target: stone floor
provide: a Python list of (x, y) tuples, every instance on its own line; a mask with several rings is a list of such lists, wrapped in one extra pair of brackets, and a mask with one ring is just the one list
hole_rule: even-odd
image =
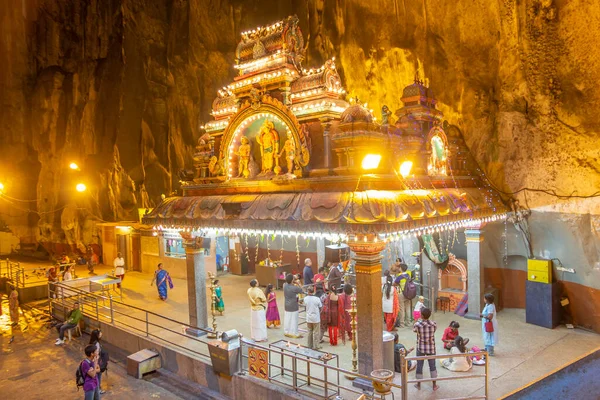
[[(57, 400), (83, 398), (83, 391), (76, 388), (74, 375), (79, 363), (84, 357), (83, 350), (90, 338), (87, 334), (80, 338), (75, 338), (63, 346), (55, 346), (54, 341), (57, 336), (56, 331), (48, 328), (44, 321), (35, 317), (27, 309), (21, 317), (19, 326), (12, 328), (8, 314), (8, 303), (5, 296), (0, 304), (3, 309), (0, 318), (0, 399), (40, 399)], [(175, 386), (173, 380), (178, 378), (157, 373), (150, 374), (141, 380), (128, 376), (126, 372), (125, 357), (119, 355), (117, 350), (106, 344), (111, 356), (108, 374), (103, 374), (102, 387), (108, 392), (101, 397), (116, 399), (163, 399), (167, 400), (194, 399), (219, 399), (221, 396), (214, 396), (201, 386), (185, 383)]]
[[(500, 343), (496, 348), (496, 356), (491, 360), (489, 387), (491, 399), (499, 398), (532, 381), (549, 373), (581, 355), (600, 346), (600, 335), (580, 330), (571, 330), (562, 326), (552, 330), (526, 324), (524, 310), (516, 309), (505, 309), (498, 314)], [(159, 300), (155, 287), (150, 286), (152, 276), (136, 272), (128, 272), (124, 280), (123, 301), (129, 304), (152, 311), (184, 323), (188, 323), (187, 294), (186, 280), (174, 279), (174, 289), (169, 291), (169, 299), (165, 302)], [(246, 293), (251, 276), (226, 275), (219, 278), (223, 291), (225, 303), (225, 316), (217, 316), (217, 329), (221, 331), (235, 328), (249, 338), (249, 309)], [(420, 392), (411, 386), (409, 390), (409, 398), (414, 399), (429, 399), (483, 395), (484, 381), (480, 378), (441, 382), (439, 391), (432, 393), (430, 386), (425, 385)], [(471, 339), (470, 344), (481, 346), (481, 322), (468, 320), (449, 313), (437, 312), (432, 318), (438, 323), (438, 353), (445, 352), (440, 346), (443, 329), (453, 320), (457, 320), (461, 323), (460, 334)], [(324, 350), (339, 355), (341, 367), (351, 369), (351, 348), (349, 343), (334, 347), (325, 342)], [(408, 347), (414, 347), (415, 336), (411, 329), (405, 328), (399, 330), (400, 341)], [(284, 338), (282, 329), (269, 330), (269, 343)], [(277, 291), (280, 313), (283, 320), (283, 296), (281, 291)], [(471, 372), (459, 374), (478, 374), (483, 373), (484, 368), (475, 366)], [(97, 273), (111, 272), (109, 267), (98, 266)], [(450, 372), (442, 368), (438, 368), (439, 376), (449, 376)], [(80, 276), (88, 274), (81, 267)], [(428, 377), (428, 369), (426, 365), (424, 376)], [(415, 378), (413, 371), (408, 378)]]

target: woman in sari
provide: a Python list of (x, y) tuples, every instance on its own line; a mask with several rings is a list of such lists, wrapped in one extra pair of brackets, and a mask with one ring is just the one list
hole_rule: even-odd
[(396, 330), (394, 326), (398, 314), (399, 306), (398, 293), (396, 287), (393, 286), (393, 279), (391, 276), (387, 276), (386, 282), (382, 288), (382, 307), (384, 314), (386, 325), (386, 330), (390, 332)]
[(222, 295), (222, 289), (220, 285), (218, 280), (214, 280), (215, 290), (215, 297), (216, 295), (215, 302), (215, 311), (219, 312), (222, 316), (223, 315), (224, 309), (224, 301)]
[(325, 324), (328, 330), (329, 341), (332, 346), (338, 345), (338, 336), (340, 325), (340, 310), (343, 314), (344, 310), (339, 306), (339, 297), (336, 293), (336, 289), (335, 285), (330, 285), (330, 293), (324, 296), (324, 305), (321, 318), (321, 325)]
[(151, 287), (156, 280), (159, 297), (163, 301), (167, 299), (167, 283), (171, 290), (174, 286), (170, 276), (167, 271), (163, 269), (162, 263), (159, 263), (157, 267), (158, 268), (155, 272), (154, 280), (153, 278), (151, 285)]
[(345, 284), (343, 288), (343, 292), (338, 297), (338, 332), (341, 337), (344, 344), (346, 343), (346, 336), (347, 334), (350, 341), (352, 338), (351, 317), (349, 312), (352, 307), (351, 302), (353, 291), (353, 287), (349, 284)]

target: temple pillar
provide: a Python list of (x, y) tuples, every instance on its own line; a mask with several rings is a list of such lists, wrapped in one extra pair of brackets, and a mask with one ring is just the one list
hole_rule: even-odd
[(325, 257), (325, 240), (326, 239), (317, 237), (316, 241), (317, 257), (317, 270), (324, 265)]
[(326, 119), (321, 121), (323, 125), (323, 142), (324, 164), (324, 168), (331, 169), (331, 147), (330, 128), (331, 124), (330, 120)]
[(184, 237), (184, 244), (186, 255), (187, 283), (188, 289), (189, 323), (192, 327), (208, 328), (207, 297), (206, 280), (205, 259), (204, 250), (201, 246), (202, 238)]
[(480, 312), (482, 311), (484, 284), (484, 274), (481, 247), (481, 243), (483, 240), (483, 231), (479, 227), (475, 228), (469, 228), (465, 229), (467, 251), (468, 273), (468, 285), (467, 289), (468, 293), (468, 312), (465, 317), (471, 319), (480, 319)]
[(429, 289), (429, 293), (424, 293), (424, 297), (430, 300), (429, 308), (433, 311), (435, 311), (437, 307), (437, 301), (439, 282), (438, 272), (438, 268), (433, 261), (429, 258), (424, 249), (423, 248), (421, 258), (421, 271), (422, 275), (421, 279)]
[(381, 277), (381, 253), (386, 247), (384, 241), (377, 240), (376, 235), (369, 234), (357, 241), (348, 243), (354, 255), (356, 277), (357, 319), (357, 336), (359, 373), (369, 376), (372, 371), (383, 368), (383, 333)]

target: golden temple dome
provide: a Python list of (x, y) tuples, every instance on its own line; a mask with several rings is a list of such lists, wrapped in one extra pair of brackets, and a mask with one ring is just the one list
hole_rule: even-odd
[(373, 116), (370, 111), (370, 110), (359, 104), (355, 104), (350, 106), (342, 113), (340, 118), (342, 123), (362, 122), (366, 122), (370, 123), (373, 122)]

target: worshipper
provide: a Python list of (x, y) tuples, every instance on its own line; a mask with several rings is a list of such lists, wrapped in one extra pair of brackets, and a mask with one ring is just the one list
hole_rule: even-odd
[(91, 332), (91, 335), (89, 345), (93, 345), (97, 348), (99, 356), (98, 364), (100, 368), (99, 372), (96, 375), (98, 379), (98, 388), (100, 394), (104, 394), (107, 392), (101, 389), (102, 373), (106, 371), (108, 362), (108, 352), (101, 347), (100, 341), (102, 337), (102, 332), (100, 329), (96, 329)]
[(313, 278), (314, 283), (324, 282), (325, 280), (325, 267), (319, 267), (318, 272)]
[[(444, 349), (450, 350), (454, 345), (456, 337), (460, 335), (458, 330), (460, 326), (457, 321), (451, 321), (448, 327), (444, 331), (442, 338), (442, 340), (444, 343)], [(464, 341), (465, 346), (469, 341), (467, 337)]]
[(74, 309), (70, 311), (65, 322), (61, 324), (56, 326), (56, 328), (59, 334), (59, 338), (56, 340), (55, 345), (60, 345), (64, 344), (64, 335), (67, 330), (75, 328), (79, 323), (83, 316), (79, 307), (79, 302), (76, 301), (74, 304)]
[(215, 295), (215, 311), (219, 312), (222, 317), (224, 310), (224, 302), (222, 294), (222, 289), (220, 285), (219, 284), (219, 280), (215, 280), (214, 282), (215, 288), (214, 287)]
[(315, 276), (314, 274), (313, 280), (315, 284), (316, 296), (320, 298), (325, 294), (325, 267), (319, 267), (318, 272)]
[(13, 288), (9, 296), (9, 311), (10, 315), (11, 323), (12, 326), (16, 326), (18, 324), (19, 320), (19, 305), (18, 294), (17, 289)]
[[(322, 300), (323, 306), (321, 314), (321, 324), (325, 326), (328, 331), (329, 341), (332, 346), (336, 346), (338, 343), (338, 335), (340, 327), (340, 314), (344, 312), (339, 299), (335, 286), (331, 286), (328, 294), (324, 295)], [(321, 334), (321, 339), (324, 337)]]
[(388, 275), (385, 283), (382, 288), (382, 307), (384, 315), (386, 326), (386, 330), (389, 332), (396, 330), (394, 326), (397, 318), (399, 305), (398, 293), (396, 287), (394, 287), (392, 277)]
[(338, 297), (338, 302), (340, 305), (340, 310), (344, 310), (339, 313), (339, 334), (341, 335), (342, 341), (345, 345), (346, 341), (346, 335), (348, 335), (349, 340), (353, 340), (352, 339), (351, 317), (349, 312), (352, 307), (352, 301), (353, 289), (352, 285), (347, 283), (343, 286), (343, 291)]
[(414, 321), (418, 321), (420, 319), (422, 307), (423, 308), (425, 307), (424, 302), (424, 296), (418, 296), (418, 300), (414, 308), (413, 313), (413, 317)]
[(385, 271), (381, 279), (381, 284), (382, 286), (386, 284), (387, 278), (389, 275), (390, 277), (390, 271), (389, 269)]
[[(417, 356), (436, 355), (435, 334), (437, 327), (435, 322), (429, 320), (431, 314), (431, 310), (427, 308), (423, 308), (421, 312), (421, 319), (413, 325), (413, 331), (417, 333)], [(430, 374), (432, 379), (437, 378), (437, 373), (435, 359), (428, 359)], [(424, 360), (417, 360), (416, 379), (423, 379), (423, 372)], [(436, 383), (436, 381), (433, 381), (433, 390), (435, 391), (440, 387)], [(421, 388), (420, 381), (414, 385), (419, 391)]]
[[(394, 368), (395, 372), (400, 373), (402, 372), (401, 354), (403, 353), (405, 357), (413, 351), (414, 347), (407, 350), (403, 344), (399, 343), (399, 337), (397, 333), (394, 333)], [(417, 366), (417, 362), (413, 360), (408, 360), (408, 372), (412, 371)]]
[(63, 281), (68, 281), (73, 279), (73, 267), (70, 265), (68, 265), (65, 269), (64, 273), (63, 274)]
[(309, 285), (314, 283), (314, 274), (312, 268), (312, 262), (310, 258), (306, 258), (304, 263), (305, 265), (303, 270), (303, 274), (304, 286)]
[(99, 358), (99, 352), (96, 345), (89, 344), (84, 350), (86, 357), (81, 363), (79, 367), (84, 378), (84, 383), (83, 387), (84, 393), (84, 400), (100, 400), (100, 395), (98, 377), (97, 375), (100, 373)]
[(400, 258), (397, 258), (393, 265), (391, 266), (389, 271), (392, 276), (397, 276), (401, 271), (401, 265), (402, 263)]
[(306, 309), (306, 319), (308, 330), (308, 342), (307, 347), (318, 351), (321, 347), (319, 346), (320, 338), (320, 314), (322, 306), (321, 300), (315, 296), (315, 290), (313, 286), (308, 286), (308, 296), (305, 297), (304, 302)]
[(121, 282), (118, 283), (117, 286), (119, 288), (121, 287), (121, 283), (124, 279), (125, 271), (124, 265), (125, 267), (125, 261), (120, 252), (118, 252), (116, 257), (113, 262), (115, 276), (119, 278), (120, 278)]
[(254, 279), (250, 281), (250, 287), (247, 292), (251, 308), (251, 319), (250, 323), (251, 333), (251, 338), (256, 342), (262, 342), (267, 341), (266, 309), (267, 300), (263, 291), (258, 286), (258, 280)]
[[(469, 371), (472, 367), (473, 362), (470, 356), (458, 356), (447, 359), (440, 360), (442, 366), (447, 369), (451, 371), (458, 372), (464, 372)], [(466, 342), (461, 336), (456, 336), (454, 340), (453, 345), (451, 348), (451, 354), (455, 355), (467, 353)]]
[(343, 274), (342, 273), (337, 266), (332, 266), (329, 272), (329, 274), (327, 280), (329, 287), (334, 286), (337, 288), (340, 288), (342, 283), (342, 278)]
[(174, 288), (172, 280), (168, 272), (163, 269), (163, 264), (159, 263), (155, 272), (153, 280), (151, 282), (151, 287), (156, 281), (159, 298), (164, 301), (167, 300), (168, 293), (167, 284), (170, 290)]
[(267, 328), (278, 328), (280, 325), (280, 316), (276, 299), (276, 295), (273, 284), (268, 284), (266, 290), (265, 294), (268, 302), (267, 310), (266, 314)]
[(411, 300), (406, 298), (403, 293), (406, 282), (412, 275), (411, 271), (408, 271), (408, 266), (405, 264), (400, 264), (400, 266), (402, 273), (395, 278), (394, 284), (398, 286), (399, 307), (399, 311), (398, 315), (397, 326), (401, 328), (410, 325), (411, 311), (412, 307), (411, 304)]
[(485, 348), (490, 356), (494, 356), (494, 347), (499, 344), (498, 337), (498, 325), (495, 305), (494, 302), (494, 295), (487, 293), (489, 294), (485, 294), (484, 299), (486, 304), (480, 316), (482, 319), (482, 331)]
[(293, 284), (294, 275), (290, 274), (286, 274), (286, 282), (283, 287), (284, 297), (284, 308), (285, 312), (284, 317), (284, 334), (286, 337), (297, 338), (302, 338), (299, 334), (298, 326), (299, 312), (298, 295), (303, 293), (302, 288)]

